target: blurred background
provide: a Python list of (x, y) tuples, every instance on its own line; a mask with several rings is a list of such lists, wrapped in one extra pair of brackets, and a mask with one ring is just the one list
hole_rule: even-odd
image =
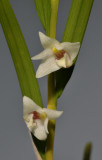
[[(93, 2), (94, 3), (89, 21), (80, 52), (73, 74), (61, 97), (58, 101), (58, 110), (64, 110), (63, 116), (57, 120), (55, 140), (54, 160), (60, 160), (64, 159), (73, 160), (82, 160), (84, 147), (87, 142), (92, 142), (93, 145), (92, 156), (91, 155), (92, 160), (100, 160), (102, 157), (102, 22), (101, 18), (102, 12), (102, 0), (98, 0)], [(11, 56), (1, 27), (0, 25), (0, 92), (0, 160), (36, 160), (35, 154), (29, 137), (27, 128), (23, 120), (23, 116), (22, 97), (17, 77)], [(33, 56), (43, 50), (38, 36), (38, 32), (40, 31), (44, 32), (37, 14), (34, 3), (34, 0), (9, 0), (12, 6), (22, 31), (30, 53), (32, 57)], [(68, 14), (71, 4), (72, 0), (60, 0), (58, 17), (57, 32), (57, 39), (61, 41), (63, 34)], [(44, 106), (45, 104), (45, 108), (47, 104), (47, 79), (46, 77), (39, 79), (39, 83), (41, 90)], [(34, 66), (36, 70), (40, 62), (35, 61)]]

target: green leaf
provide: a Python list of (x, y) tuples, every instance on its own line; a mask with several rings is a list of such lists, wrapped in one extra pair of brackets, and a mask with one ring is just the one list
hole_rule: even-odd
[(45, 22), (46, 26), (45, 30), (47, 35), (51, 34), (50, 33), (50, 25), (51, 11), (51, 4), (50, 0), (43, 0), (44, 11), (45, 15)]
[(44, 11), (43, 0), (34, 0), (37, 12), (41, 22), (45, 30), (46, 27), (45, 20), (45, 15)]
[(48, 35), (49, 35), (50, 23), (51, 9), (51, 4), (50, 0), (34, 0), (37, 12), (41, 22), (47, 34)]
[[(8, 46), (10, 50), (12, 58), (14, 63), (18, 78), (22, 93), (22, 96), (26, 95), (27, 96), (34, 100), (39, 106), (43, 107), (42, 101), (38, 84), (35, 74), (34, 68), (30, 57), (28, 49), (23, 36), (16, 18), (14, 13), (9, 2), (9, 0), (0, 0), (0, 22), (5, 35), (6, 41), (7, 39)], [(41, 155), (44, 157), (43, 152), (43, 151), (45, 148), (44, 144), (43, 146), (43, 150), (40, 150)], [(36, 145), (39, 151), (39, 149), (38, 144), (36, 142)], [(42, 158), (44, 159), (46, 158)]]
[[(82, 42), (86, 28), (89, 18), (91, 9), (93, 4), (93, 0), (73, 0), (72, 3), (70, 11), (67, 22), (64, 33), (63, 40), (61, 41), (66, 42), (78, 42), (82, 43)], [(70, 77), (70, 73), (72, 73), (72, 68), (68, 68), (70, 69), (67, 69), (66, 73), (68, 73), (66, 76), (62, 71), (60, 72), (56, 72), (56, 80), (57, 94), (59, 98), (63, 91), (63, 90), (71, 76)], [(61, 80), (57, 77), (62, 77), (64, 78), (60, 81)], [(66, 78), (67, 76), (67, 80), (65, 80)]]
[(25, 95), (29, 97), (35, 101), (35, 102), (41, 106), (42, 106), (42, 102), (39, 88), (37, 80), (35, 76), (35, 73), (33, 65), (31, 61), (31, 60), (28, 49), (25, 42), (24, 38), (21, 32), (20, 28), (13, 11), (9, 2), (9, 0), (0, 0), (0, 20), (5, 36), (6, 39), (8, 44), (9, 50), (10, 48), (11, 56), (12, 56), (15, 67), (17, 73), (23, 96)]
[(83, 160), (90, 160), (92, 147), (91, 143), (87, 143), (89, 144), (86, 144), (83, 157)]
[(73, 0), (71, 8), (67, 22), (66, 27), (64, 32), (63, 41), (74, 42), (79, 42), (81, 43), (83, 39), (85, 30), (86, 30), (86, 27), (89, 19), (90, 13), (93, 3), (94, 0)]

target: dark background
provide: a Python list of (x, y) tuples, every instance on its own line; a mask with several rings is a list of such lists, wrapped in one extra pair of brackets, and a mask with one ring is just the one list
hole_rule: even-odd
[[(70, 81), (58, 102), (58, 110), (64, 110), (64, 114), (61, 118), (57, 120), (56, 132), (55, 141), (54, 160), (60, 160), (64, 159), (75, 160), (82, 160), (83, 152), (84, 147), (87, 142), (91, 141), (93, 144), (92, 160), (98, 160), (102, 159), (102, 0), (95, 0), (92, 10), (88, 25), (78, 59), (76, 65), (76, 66)], [(22, 97), (17, 77), (11, 57), (4, 35), (0, 25), (0, 160), (32, 160), (36, 159), (34, 154), (32, 145), (28, 134), (26, 126), (23, 120), (22, 103)], [(10, 0), (11, 4), (13, 8), (19, 23), (24, 36), (31, 55), (32, 56), (42, 51), (42, 47), (40, 43), (38, 35), (38, 31), (44, 32), (39, 20), (34, 4), (34, 0)], [(71, 0), (60, 0), (60, 1), (57, 30), (57, 39), (61, 41), (63, 34), (66, 21), (67, 17), (71, 4)], [(39, 80), (43, 101), (46, 108), (47, 103), (47, 78), (45, 77)], [(39, 62), (35, 62), (35, 69), (37, 69)]]

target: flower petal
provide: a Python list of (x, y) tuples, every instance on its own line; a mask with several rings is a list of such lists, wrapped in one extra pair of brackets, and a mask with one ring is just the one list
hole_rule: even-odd
[(58, 111), (45, 108), (43, 108), (43, 110), (47, 115), (49, 120), (52, 120), (60, 117), (63, 113), (63, 111)]
[(60, 44), (60, 47), (66, 51), (70, 56), (72, 62), (74, 59), (75, 59), (78, 54), (80, 47), (80, 42), (72, 43), (68, 42), (64, 42)]
[(39, 120), (35, 120), (37, 125), (36, 129), (35, 127), (33, 131), (34, 132), (32, 132), (37, 139), (42, 140), (46, 140), (47, 136), (47, 133), (46, 133), (43, 121)]
[(23, 99), (23, 114), (24, 116), (34, 111), (41, 110), (41, 106), (40, 108), (36, 103), (35, 105), (34, 101), (29, 98), (30, 97), (24, 96)]
[(46, 118), (44, 122), (44, 124), (45, 130), (47, 134), (49, 133), (48, 128), (48, 118)]
[(58, 60), (56, 58), (56, 62), (59, 67), (62, 67), (67, 68), (71, 66), (73, 64), (71, 60), (69, 55), (66, 53), (63, 58), (62, 58)]
[(55, 39), (51, 38), (47, 36), (41, 32), (39, 32), (39, 35), (41, 43), (44, 49), (45, 48), (51, 48), (55, 45), (53, 44), (59, 44), (59, 42)]
[(44, 51), (37, 55), (31, 58), (33, 60), (45, 59), (53, 55), (52, 50), (48, 48), (44, 50)]
[(53, 56), (43, 61), (42, 62), (39, 66), (38, 71), (37, 69), (36, 77), (39, 78), (40, 78), (51, 73), (60, 69), (60, 67), (56, 64), (55, 57)]

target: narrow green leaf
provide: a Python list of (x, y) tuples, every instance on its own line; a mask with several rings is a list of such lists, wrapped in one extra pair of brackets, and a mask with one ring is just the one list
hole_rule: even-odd
[(81, 43), (83, 39), (85, 30), (89, 19), (90, 13), (93, 3), (94, 0), (73, 0), (71, 9), (70, 11), (68, 20), (66, 26), (63, 38), (63, 41), (75, 42), (79, 42)]
[[(35, 76), (35, 73), (33, 65), (31, 61), (30, 55), (23, 36), (18, 23), (17, 21), (14, 13), (9, 2), (9, 0), (0, 0), (0, 22), (5, 35), (6, 41), (7, 39), (8, 46), (10, 50), (12, 58), (14, 63), (18, 78), (22, 93), (22, 96), (26, 95), (27, 96), (34, 100), (39, 106), (43, 107), (42, 101), (38, 84), (37, 80)], [(45, 146), (43, 145), (43, 150), (40, 149), (41, 156), (42, 154), (43, 156), (43, 160), (44, 158), (45, 160), (43, 151), (45, 148)], [(36, 145), (39, 151), (39, 149), (38, 144), (36, 142)]]
[[(66, 42), (78, 42), (82, 43), (82, 42), (84, 35), (85, 31), (89, 18), (91, 9), (93, 4), (93, 0), (73, 0), (72, 3), (72, 4), (68, 18), (64, 33), (63, 40), (61, 41)], [(72, 68), (68, 68), (70, 69), (65, 69), (63, 70), (67, 70), (66, 73), (68, 73), (69, 74), (65, 75), (65, 72), (60, 72), (56, 72), (56, 78), (57, 76), (56, 84), (58, 84), (57, 87), (57, 94), (59, 98), (63, 91), (63, 90), (71, 76), (70, 73), (72, 73)], [(59, 78), (58, 80), (59, 75), (60, 77), (64, 77), (63, 78), (61, 82)], [(66, 80), (63, 79), (65, 78)]]
[(50, 23), (51, 8), (51, 4), (50, 0), (34, 0), (37, 12), (41, 22), (47, 34), (48, 35), (49, 35)]
[(45, 30), (46, 27), (45, 20), (45, 15), (44, 11), (43, 0), (34, 0), (37, 12), (41, 22)]
[(92, 147), (91, 143), (87, 143), (89, 144), (86, 144), (83, 157), (83, 160), (90, 160)]
[(23, 97), (25, 95), (29, 97), (35, 101), (35, 102), (41, 106), (42, 106), (42, 102), (39, 88), (37, 80), (35, 77), (35, 74), (33, 64), (32, 64), (28, 49), (25, 42), (24, 38), (22, 34), (19, 26), (13, 11), (9, 2), (9, 0), (0, 0), (0, 19), (3, 30), (9, 47), (13, 60), (18, 77), (22, 92)]
[(43, 0), (44, 11), (45, 15), (45, 22), (46, 26), (45, 30), (47, 35), (51, 34), (50, 33), (50, 25), (51, 11), (51, 4), (50, 0)]

